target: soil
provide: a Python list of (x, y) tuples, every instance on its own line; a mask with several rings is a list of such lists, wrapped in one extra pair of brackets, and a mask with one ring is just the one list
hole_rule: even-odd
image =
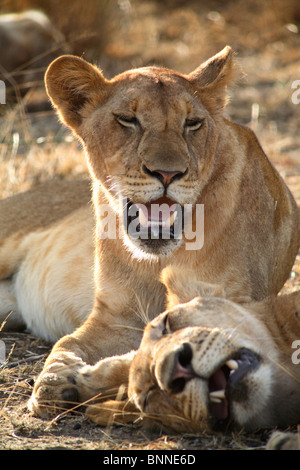
[[(230, 89), (231, 101), (226, 112), (233, 121), (253, 127), (269, 158), (284, 178), (300, 205), (300, 105), (293, 102), (293, 83), (300, 78), (299, 56), (300, 44), (300, 12), (296, 1), (278, 1), (214, 1), (208, 2), (169, 0), (165, 2), (128, 0), (118, 2), (111, 28), (112, 33), (99, 53), (97, 60), (108, 77), (125, 69), (150, 64), (164, 65), (185, 73), (191, 71), (203, 61), (229, 44), (236, 50), (243, 74), (237, 85)], [(225, 435), (204, 433), (191, 435), (154, 434), (136, 425), (104, 428), (94, 425), (86, 419), (83, 408), (63, 414), (53, 421), (45, 421), (30, 415), (26, 406), (35, 378), (42, 369), (44, 359), (52, 346), (24, 331), (20, 332), (0, 332), (0, 337), (6, 348), (6, 362), (0, 370), (0, 449), (69, 450), (152, 450), (263, 449), (271, 431), (260, 430), (250, 435), (241, 433)], [(0, 157), (1, 197), (8, 196), (52, 177), (77, 178), (88, 173), (80, 150), (70, 133), (60, 126), (51, 110), (27, 114), (19, 103), (16, 107), (10, 106), (1, 118)], [(285, 288), (285, 292), (299, 289), (300, 283), (300, 252)]]

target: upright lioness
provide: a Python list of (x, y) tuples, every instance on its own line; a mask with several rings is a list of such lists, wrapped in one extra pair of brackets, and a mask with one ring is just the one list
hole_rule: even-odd
[[(64, 56), (51, 63), (46, 75), (47, 91), (62, 121), (69, 126), (80, 139), (85, 149), (92, 179), (96, 227), (93, 231), (93, 214), (89, 206), (84, 204), (50, 224), (36, 219), (33, 232), (24, 220), (21, 230), (15, 223), (14, 233), (6, 233), (0, 247), (3, 305), (13, 310), (34, 332), (54, 340), (66, 334), (54, 347), (36, 384), (30, 402), (30, 409), (45, 417), (70, 402), (87, 400), (101, 389), (84, 391), (77, 382), (78, 372), (87, 364), (95, 364), (101, 358), (130, 351), (139, 345), (145, 320), (155, 318), (169, 301), (159, 274), (168, 266), (180, 271), (184, 265), (195, 273), (197, 281), (221, 285), (226, 298), (240, 302), (260, 299), (279, 291), (287, 278), (299, 247), (299, 215), (296, 203), (284, 183), (263, 152), (252, 131), (232, 123), (222, 115), (227, 99), (226, 88), (234, 76), (233, 52), (227, 47), (187, 76), (163, 68), (149, 67), (127, 71), (110, 80), (105, 79), (99, 70), (78, 57)], [(199, 230), (204, 232), (204, 243), (197, 249), (190, 249), (192, 226), (196, 237)], [(58, 208), (49, 200), (49, 210), (54, 220)], [(198, 216), (198, 207), (204, 207), (204, 227)], [(158, 215), (153, 215), (153, 206), (163, 206)], [(93, 267), (93, 240), (96, 249)], [(47, 211), (47, 202), (39, 212)], [(186, 278), (187, 298), (189, 285)], [(27, 216), (32, 220), (32, 210)]]

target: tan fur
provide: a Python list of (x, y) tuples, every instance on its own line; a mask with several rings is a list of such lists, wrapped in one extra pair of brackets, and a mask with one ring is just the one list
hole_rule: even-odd
[[(185, 304), (181, 304), (161, 315), (147, 326), (141, 345), (132, 363), (129, 374), (129, 396), (143, 414), (167, 427), (180, 432), (226, 429), (243, 429), (249, 432), (262, 427), (297, 425), (300, 418), (300, 405), (299, 384), (300, 378), (299, 365), (293, 362), (292, 357), (294, 351), (292, 343), (300, 338), (300, 291), (285, 296), (272, 297), (259, 302), (253, 302), (240, 306), (224, 298), (198, 297)], [(245, 348), (258, 356), (258, 364), (238, 381), (236, 385), (231, 385), (227, 377), (226, 399), (229, 403), (229, 414), (223, 422), (215, 413), (209, 398), (210, 385), (213, 375), (231, 358), (237, 359)], [(179, 393), (172, 390), (172, 380), (177, 366), (177, 355), (184, 344), (188, 344), (193, 352), (189, 362), (184, 364), (183, 371), (178, 369), (178, 377), (183, 377), (192, 368), (193, 374)]]
[[(223, 298), (211, 297), (198, 297), (187, 303), (178, 305), (160, 315), (146, 326), (139, 350), (131, 355), (132, 362), (128, 363), (128, 356), (106, 359), (106, 366), (111, 360), (111, 371), (115, 371), (114, 367), (119, 366), (120, 387), (128, 387), (128, 396), (115, 392), (116, 400), (106, 400), (103, 393), (103, 402), (89, 406), (87, 412), (90, 419), (102, 425), (115, 419), (115, 423), (137, 421), (139, 411), (143, 424), (179, 432), (234, 430), (252, 431), (263, 427), (288, 426), (300, 423), (300, 396), (299, 392), (300, 370), (292, 356), (295, 351), (294, 341), (300, 339), (300, 291), (291, 294), (268, 298), (258, 302), (251, 302), (242, 306)], [(231, 359), (237, 360), (246, 350), (256, 354), (258, 363), (233, 384), (227, 375), (226, 399), (229, 414), (223, 421), (218, 415), (218, 411), (210, 400), (210, 389), (213, 377)], [(268, 444), (267, 449), (297, 449), (299, 445), (299, 436), (292, 434), (275, 433)], [(110, 373), (105, 373), (101, 360), (94, 368), (94, 383), (107, 384), (106, 394), (110, 386)], [(187, 377), (180, 390), (174, 389), (175, 379)], [(191, 356), (179, 356), (185, 345), (190, 346)], [(125, 379), (127, 371), (129, 383)], [(198, 294), (202, 293), (199, 285)]]
[[(166, 287), (161, 280), (162, 269), (170, 267), (179, 274), (187, 266), (195, 283), (217, 284), (219, 292), (227, 298), (239, 302), (258, 300), (278, 292), (287, 278), (299, 248), (299, 213), (295, 202), (288, 189), (261, 149), (252, 131), (234, 124), (222, 115), (227, 99), (226, 89), (235, 74), (232, 49), (227, 47), (189, 75), (183, 75), (168, 69), (149, 67), (128, 71), (109, 80), (105, 79), (99, 70), (78, 57), (64, 56), (51, 63), (46, 75), (47, 91), (62, 121), (69, 126), (80, 139), (85, 149), (93, 184), (93, 201), (96, 218), (96, 230), (91, 208), (85, 204), (75, 210), (64, 202), (64, 215), (44, 201), (36, 221), (29, 209), (25, 211), (24, 232), (14, 223), (4, 240), (0, 254), (3, 277), (10, 280), (9, 290), (5, 282), (2, 287), (6, 294), (2, 319), (10, 306), (32, 331), (51, 340), (67, 335), (57, 342), (34, 389), (30, 405), (31, 409), (44, 416), (50, 413), (52, 404), (91, 398), (95, 391), (84, 392), (78, 384), (81, 368), (96, 363), (101, 358), (125, 353), (138, 347), (144, 325), (177, 300), (178, 292), (166, 297)], [(135, 240), (124, 228), (123, 219), (124, 207), (129, 208), (131, 204), (152, 204), (163, 199), (181, 206), (189, 204), (193, 208), (192, 215), (185, 218), (185, 229), (197, 225), (197, 207), (204, 205), (204, 245), (190, 250), (190, 239), (184, 229), (180, 238)], [(108, 207), (114, 217), (117, 237), (105, 237), (105, 215), (102, 207)], [(194, 296), (190, 281), (184, 276), (181, 281), (187, 301)], [(75, 197), (80, 199), (82, 191), (86, 197), (86, 189), (73, 189)], [(51, 223), (44, 222), (42, 213), (51, 215)], [(12, 293), (16, 299), (12, 306)], [(12, 213), (14, 205), (9, 203)]]
[[(63, 310), (63, 306), (48, 309), (45, 300), (53, 292), (52, 302), (59, 296), (59, 291), (64, 299), (67, 293), (65, 289), (60, 289), (62, 280), (56, 276), (59, 268), (62, 276), (67, 259), (77, 259), (79, 246), (75, 236), (82, 242), (83, 229), (93, 234), (94, 228), (93, 212), (90, 204), (91, 196), (90, 185), (89, 181), (63, 181), (55, 180), (39, 186), (27, 192), (0, 201), (0, 321), (1, 329), (18, 328), (26, 325), (35, 333), (47, 339), (55, 340), (62, 334), (62, 327), (54, 325), (59, 321), (54, 319), (56, 314), (60, 315)], [(77, 266), (77, 270), (82, 270), (84, 266), (92, 265), (93, 247), (93, 241), (91, 237), (84, 240), (84, 250), (89, 252), (81, 267)], [(93, 287), (87, 292), (91, 283), (86, 281), (81, 294), (82, 302), (93, 295)], [(47, 273), (55, 279), (55, 285), (50, 286), (45, 284)], [(63, 261), (58, 268), (56, 261), (53, 265), (53, 249), (58, 253), (57, 259)], [(61, 247), (68, 255), (62, 259)], [(68, 330), (73, 331), (76, 325), (75, 321)], [(78, 225), (81, 221), (83, 228), (78, 232)], [(52, 268), (46, 264), (46, 255)], [(71, 220), (74, 220), (75, 228), (72, 229)], [(74, 247), (69, 242), (73, 236)], [(73, 268), (72, 275), (76, 278), (75, 272)], [(81, 317), (81, 323), (86, 317)], [(89, 276), (88, 272), (83, 276)], [(58, 232), (62, 233), (59, 238)]]

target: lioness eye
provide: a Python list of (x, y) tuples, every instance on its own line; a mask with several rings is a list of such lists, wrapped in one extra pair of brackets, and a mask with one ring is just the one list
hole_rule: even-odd
[(115, 116), (119, 124), (124, 127), (135, 128), (139, 123), (138, 119), (134, 116), (127, 116), (129, 117), (121, 116)]
[(168, 320), (168, 316), (167, 314), (164, 318), (163, 325), (162, 335), (164, 336), (164, 335), (168, 334), (169, 330), (168, 332), (168, 324), (167, 326)]
[(186, 119), (185, 124), (185, 129), (189, 131), (195, 131), (199, 129), (202, 126), (203, 120), (199, 119)]

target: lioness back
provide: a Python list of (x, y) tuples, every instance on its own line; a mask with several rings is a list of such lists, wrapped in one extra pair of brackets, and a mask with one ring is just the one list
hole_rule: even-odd
[[(3, 321), (2, 329), (28, 327), (37, 335), (54, 341), (63, 334), (73, 331), (87, 316), (93, 293), (92, 285), (88, 295), (88, 289), (92, 279), (93, 238), (94, 220), (91, 204), (90, 181), (66, 181), (54, 180), (36, 187), (29, 191), (0, 201), (0, 325)], [(77, 303), (76, 307), (66, 309), (68, 284), (62, 289), (61, 280), (64, 270), (72, 272), (74, 286), (76, 276), (74, 268), (70, 266), (71, 260), (75, 258), (74, 263), (78, 265), (78, 253), (83, 242), (85, 247), (81, 252), (88, 250), (86, 257), (81, 264), (85, 284), (82, 289), (82, 302)], [(53, 311), (54, 315), (61, 316), (65, 309), (65, 317), (71, 317), (65, 322), (65, 327), (53, 327), (58, 322), (49, 315), (49, 311)], [(45, 295), (55, 301), (50, 309), (49, 301), (41, 301)], [(50, 284), (50, 288), (46, 288), (46, 284)], [(63, 295), (59, 302), (60, 293)], [(84, 316), (80, 311), (86, 312)]]
[(87, 180), (72, 181), (56, 179), (39, 185), (30, 190), (5, 199), (0, 200), (0, 243), (3, 243), (6, 237), (18, 232), (24, 233), (47, 227), (80, 207), (88, 204), (91, 200), (91, 183)]

